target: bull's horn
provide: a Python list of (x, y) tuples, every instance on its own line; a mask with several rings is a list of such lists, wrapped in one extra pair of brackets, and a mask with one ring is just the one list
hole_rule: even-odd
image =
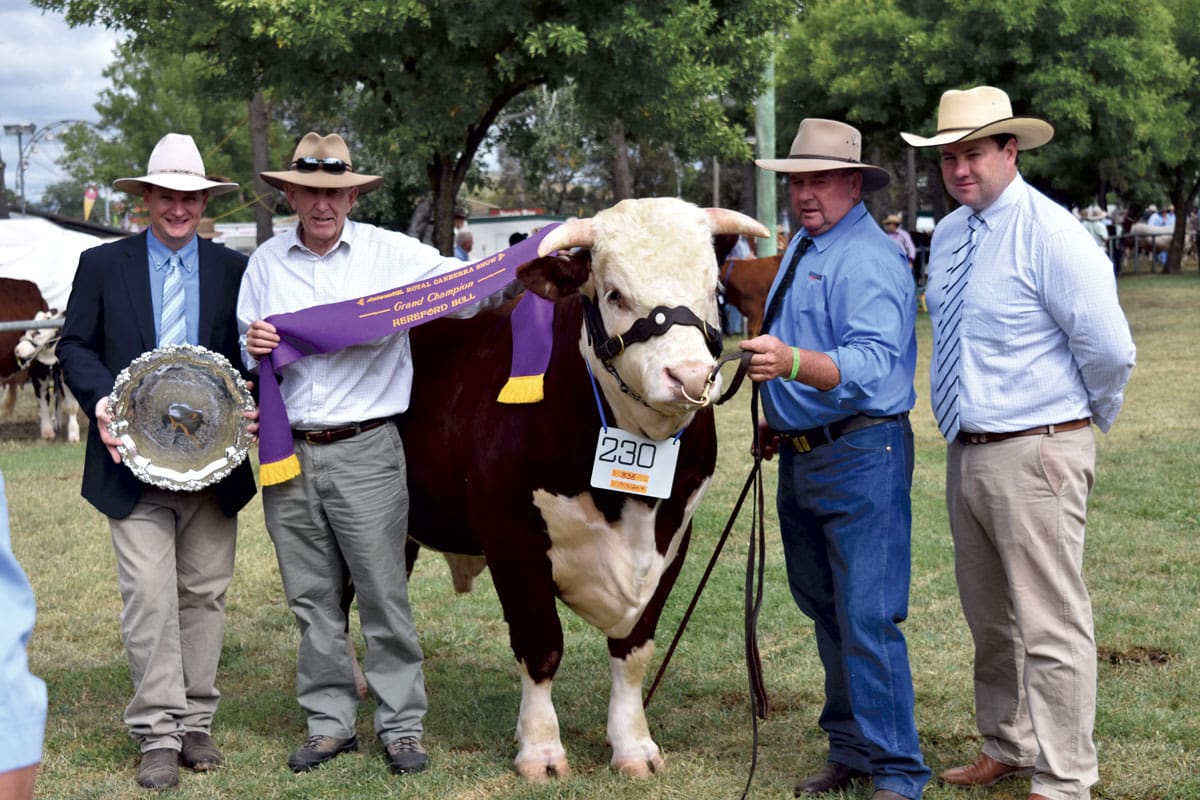
[(713, 234), (729, 234), (734, 233), (750, 235), (761, 238), (770, 236), (769, 230), (755, 219), (739, 212), (722, 208), (706, 208), (704, 212), (708, 215), (710, 228)]
[(539, 258), (559, 250), (564, 250), (576, 247), (591, 248), (594, 244), (594, 228), (592, 219), (572, 218), (549, 232), (539, 245), (538, 250)]

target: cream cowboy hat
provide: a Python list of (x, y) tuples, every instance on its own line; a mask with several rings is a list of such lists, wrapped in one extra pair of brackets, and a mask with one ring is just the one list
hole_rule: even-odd
[(1104, 210), (1095, 205), (1091, 205), (1085, 209), (1083, 216), (1084, 220), (1101, 220), (1105, 218), (1106, 214)]
[(870, 192), (882, 188), (890, 182), (890, 175), (887, 170), (861, 162), (861, 134), (857, 129), (844, 123), (825, 119), (809, 118), (801, 121), (788, 157), (783, 159), (756, 159), (755, 164), (761, 168), (777, 172), (796, 173), (852, 169), (858, 169), (863, 177), (862, 192)]
[(1050, 124), (1036, 117), (1013, 115), (1010, 99), (1004, 91), (990, 86), (980, 86), (967, 90), (949, 90), (943, 93), (939, 105), (937, 130), (933, 136), (927, 138), (911, 133), (901, 133), (901, 137), (913, 147), (928, 147), (978, 139), (1004, 133), (1016, 136), (1018, 150), (1029, 150), (1040, 146), (1051, 140), (1055, 131)]
[(155, 146), (150, 156), (146, 176), (116, 179), (113, 184), (115, 189), (131, 194), (140, 194), (150, 185), (181, 192), (207, 191), (211, 197), (234, 191), (238, 183), (214, 181), (207, 179), (201, 155), (192, 137), (184, 134), (168, 133)]
[(898, 214), (890, 214), (883, 220), (882, 224), (885, 225), (891, 224), (900, 225), (902, 221), (901, 215), (897, 213)]
[(309, 132), (302, 137), (295, 150), (287, 171), (261, 172), (260, 177), (271, 186), (285, 190), (289, 184), (316, 188), (346, 188), (357, 187), (360, 195), (376, 189), (382, 182), (382, 176), (358, 174), (354, 172), (348, 148), (341, 136), (332, 134), (323, 137), (314, 132)]

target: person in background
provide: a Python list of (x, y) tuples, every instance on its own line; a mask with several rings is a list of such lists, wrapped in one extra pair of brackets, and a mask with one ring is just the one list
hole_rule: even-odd
[(117, 375), (141, 354), (167, 344), (201, 345), (239, 364), (240, 353), (234, 308), (247, 257), (196, 234), (209, 197), (234, 190), (237, 184), (209, 180), (193, 137), (169, 132), (151, 152), (146, 176), (115, 180), (115, 189), (141, 196), (150, 217), (149, 231), (87, 250), (80, 256), (58, 349), (66, 383), (90, 418), (81, 495), (109, 519), (122, 599), (121, 628), (135, 693), (123, 717), (142, 754), (136, 782), (145, 788), (162, 789), (179, 783), (178, 764), (200, 772), (219, 767), (223, 757), (210, 737), (219, 697), (215, 682), (223, 641), (225, 596), (234, 570), (238, 512), (257, 491), (248, 459), (221, 481), (200, 491), (175, 491), (144, 484), (121, 461), (117, 439), (109, 433), (109, 398)]
[(886, 216), (882, 223), (885, 233), (900, 247), (913, 271), (914, 284), (920, 286), (922, 282), (916, 262), (916, 249), (908, 231), (902, 227), (902, 216), (897, 213)]
[(941, 772), (941, 781), (958, 786), (989, 786), (1005, 777), (1032, 776), (1030, 800), (1086, 800), (1099, 775), (1093, 737), (1097, 668), (1091, 602), (1082, 573), (1088, 498), (1095, 479), (1095, 444), (1091, 424), (1107, 433), (1119, 413), (1135, 353), (1109, 261), (1071, 213), (1023, 181), (1017, 154), (1046, 144), (1054, 134), (1048, 122), (1032, 116), (1014, 116), (1008, 94), (993, 86), (943, 93), (935, 135), (900, 134), (913, 147), (938, 147), (945, 188), (962, 205), (937, 223), (932, 242), (927, 297), (933, 332), (930, 387), (934, 416), (948, 444), (945, 489), (961, 605), (973, 639), (976, 722), (984, 743), (974, 762)]
[(1099, 247), (1107, 253), (1108, 229), (1104, 222), (1106, 215), (1104, 211), (1097, 206), (1091, 205), (1086, 208), (1082, 215), (1082, 225)]
[(470, 254), (473, 247), (473, 233), (469, 230), (460, 230), (455, 235), (454, 257), (462, 261), (471, 261)]
[(35, 601), (29, 582), (12, 552), (9, 518), (3, 473), (0, 473), (0, 608), (4, 612), (0, 617), (0, 798), (7, 800), (32, 800), (38, 765), (41, 761), (47, 708), (47, 695), (45, 683), (29, 671), (27, 649), (35, 618)]
[(765, 425), (759, 436), (764, 455), (780, 452), (777, 507), (790, 590), (801, 611), (813, 621), (818, 652), (825, 670), (825, 704), (818, 722), (829, 738), (826, 765), (795, 787), (797, 797), (845, 791), (855, 780), (870, 778), (874, 785), (873, 800), (919, 799), (931, 774), (922, 757), (914, 715), (914, 694), (906, 643), (899, 624), (907, 618), (911, 559), (911, 483), (914, 464), (913, 434), (907, 416), (915, 401), (913, 382), (917, 354), (914, 289), (908, 262), (869, 214), (861, 197), (886, 186), (891, 178), (885, 169), (861, 163), (861, 133), (851, 126), (827, 119), (803, 119), (787, 158), (755, 161), (761, 168), (788, 174), (792, 209), (801, 227), (785, 252), (767, 304), (761, 335), (739, 345), (753, 354), (747, 375), (763, 385)]

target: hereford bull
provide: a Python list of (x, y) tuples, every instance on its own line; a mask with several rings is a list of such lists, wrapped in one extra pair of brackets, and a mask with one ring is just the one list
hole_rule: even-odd
[[(409, 474), (411, 538), (434, 550), (486, 558), (521, 674), (515, 767), (522, 776), (536, 780), (570, 774), (550, 689), (564, 651), (556, 598), (607, 635), (612, 679), (607, 729), (614, 770), (641, 777), (664, 767), (662, 754), (650, 734), (641, 703), (643, 679), (653, 653), (655, 626), (681, 566), (690, 536), (691, 519), (715, 469), (716, 441), (712, 411), (705, 407), (706, 384), (720, 348), (713, 232), (768, 233), (755, 220), (731, 211), (698, 208), (675, 199), (626, 200), (588, 220), (571, 220), (549, 234), (539, 249), (540, 258), (519, 268), (519, 277), (529, 289), (552, 301), (552, 345), (541, 402), (503, 406), (495, 401), (507, 378), (514, 345), (508, 312), (485, 313), (469, 320), (439, 320), (411, 332), (416, 382), (402, 426), (405, 448), (415, 460)], [(600, 403), (608, 425), (660, 442), (677, 435), (678, 462), (665, 500), (592, 487), (593, 462), (602, 457)]]
[[(80, 430), (78, 418), (79, 405), (63, 380), (62, 369), (56, 353), (56, 346), (61, 334), (61, 328), (29, 328), (21, 338), (14, 350), (19, 366), (27, 367), (39, 406), (40, 431), (42, 439), (54, 439), (58, 430), (66, 430), (69, 443), (80, 442)], [(38, 321), (61, 319), (62, 315), (55, 310), (38, 311), (33, 320)]]
[[(47, 311), (48, 307), (37, 285), (31, 281), (7, 278), (0, 278), (0, 321), (32, 320), (39, 311)], [(14, 350), (25, 332), (20, 330), (12, 331), (0, 331), (0, 382), (4, 385), (5, 397), (1, 414), (6, 417), (12, 414), (18, 388), (25, 382), (28, 372), (19, 366)]]

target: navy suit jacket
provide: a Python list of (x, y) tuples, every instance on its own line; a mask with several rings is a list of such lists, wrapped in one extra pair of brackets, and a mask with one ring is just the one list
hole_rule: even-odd
[[(114, 463), (99, 435), (94, 413), (99, 400), (111, 393), (117, 375), (137, 357), (156, 347), (155, 324), (148, 268), (146, 232), (82, 252), (65, 316), (63, 332), (57, 350), (66, 382), (90, 420), (81, 493), (96, 508), (111, 518), (128, 517), (145, 486), (124, 464)], [(198, 242), (200, 280), (199, 345), (224, 355), (236, 368), (242, 365), (235, 312), (238, 289), (248, 258), (236, 251), (201, 238)], [(247, 460), (214, 487), (223, 513), (233, 517), (256, 493), (255, 480)]]

